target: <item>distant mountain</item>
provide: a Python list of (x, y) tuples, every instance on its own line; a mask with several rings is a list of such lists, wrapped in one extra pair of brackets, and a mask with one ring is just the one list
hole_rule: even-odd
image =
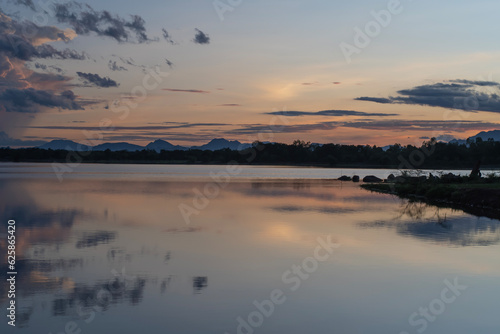
[(238, 150), (242, 150), (251, 147), (251, 144), (243, 144), (238, 141), (229, 141), (223, 138), (217, 138), (204, 145), (200, 146), (194, 146), (190, 148), (193, 149), (206, 150), (210, 150), (212, 151), (225, 149)]
[[(491, 138), (495, 141), (500, 141), (500, 130), (494, 130), (490, 131), (485, 131), (481, 132), (474, 136), (468, 138), (473, 142), (475, 142), (477, 138), (481, 138), (483, 141), (487, 141)], [(459, 145), (466, 144), (468, 140), (466, 140), (455, 139), (450, 141), (450, 143), (458, 144)]]
[(105, 151), (109, 149), (109, 150), (114, 152), (119, 151), (132, 151), (130, 152), (139, 151), (145, 149), (143, 146), (136, 145), (124, 142), (119, 142), (121, 143), (106, 143), (98, 145), (94, 147), (93, 146), (93, 151)]
[[(164, 140), (157, 140), (148, 144), (146, 147), (132, 144), (126, 142), (114, 143), (105, 143), (92, 147), (92, 151), (102, 151), (109, 150), (114, 152), (119, 151), (128, 151), (132, 152), (145, 149), (149, 150), (153, 150), (157, 152), (161, 152), (161, 150), (171, 151), (178, 150), (187, 150), (191, 149), (208, 150), (214, 151), (223, 149), (242, 150), (251, 147), (251, 144), (243, 144), (238, 141), (231, 141), (221, 138), (217, 138), (204, 145), (200, 146), (186, 147), (172, 144)], [(54, 140), (50, 142), (37, 147), (39, 148), (44, 149), (75, 151), (84, 151), (88, 150), (88, 147), (70, 140)]]
[(500, 141), (500, 130), (495, 130), (491, 131), (485, 131), (481, 132), (475, 136), (470, 138), (473, 140), (474, 140), (477, 138), (481, 138), (485, 141), (486, 141), (491, 138), (495, 141)]
[(188, 148), (182, 146), (176, 145), (174, 145), (166, 141), (162, 140), (157, 140), (151, 143), (149, 143), (146, 147), (146, 149), (150, 150), (154, 150), (159, 153), (163, 150), (167, 151), (182, 150), (188, 150)]
[(70, 140), (53, 140), (49, 142), (40, 146), (39, 145), (38, 148), (43, 149), (62, 150), (75, 151), (83, 151), (88, 150), (88, 147), (75, 142)]

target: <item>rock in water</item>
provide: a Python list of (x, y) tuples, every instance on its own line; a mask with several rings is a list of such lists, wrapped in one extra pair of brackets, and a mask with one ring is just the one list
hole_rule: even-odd
[(368, 183), (379, 183), (383, 181), (383, 180), (375, 176), (371, 175), (367, 176), (363, 179), (363, 182)]

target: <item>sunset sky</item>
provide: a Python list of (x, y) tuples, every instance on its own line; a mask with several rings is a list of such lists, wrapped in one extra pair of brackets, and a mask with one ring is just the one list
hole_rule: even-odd
[(55, 139), (101, 142), (127, 142), (144, 145), (159, 138), (178, 145), (198, 145), (215, 138), (252, 142), (256, 140), (291, 143), (295, 139), (321, 143), (366, 144), (417, 144), (431, 137), (441, 139), (466, 138), (482, 131), (500, 129), (500, 45), (498, 41), (500, 1), (365, 0), (345, 1), (305, 0), (211, 0), (77, 1), (0, 0), (0, 146), (31, 146)]

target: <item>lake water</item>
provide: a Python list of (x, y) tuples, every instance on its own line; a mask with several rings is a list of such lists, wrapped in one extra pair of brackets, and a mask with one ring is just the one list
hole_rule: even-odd
[[(453, 333), (499, 333), (500, 279), (500, 221), (472, 216), (459, 211), (412, 203), (389, 195), (367, 192), (357, 184), (333, 180), (341, 175), (387, 175), (394, 171), (268, 167), (121, 165), (81, 165), (65, 173), (59, 182), (50, 164), (0, 164), (0, 229), (1, 277), (0, 305), (2, 310), (0, 333), (247, 333), (370, 333), (374, 334)], [(6, 283), (7, 223), (10, 219), (16, 221), (16, 329), (7, 326), (8, 289)]]

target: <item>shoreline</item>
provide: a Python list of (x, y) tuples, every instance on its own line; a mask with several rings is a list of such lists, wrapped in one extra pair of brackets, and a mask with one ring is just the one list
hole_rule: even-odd
[(479, 183), (435, 183), (428, 181), (417, 183), (389, 183), (367, 184), (360, 185), (362, 188), (373, 192), (389, 194), (397, 196), (400, 198), (421, 202), (440, 207), (446, 207), (463, 211), (470, 214), (495, 219), (500, 219), (500, 182), (496, 181), (489, 184), (486, 179)]

